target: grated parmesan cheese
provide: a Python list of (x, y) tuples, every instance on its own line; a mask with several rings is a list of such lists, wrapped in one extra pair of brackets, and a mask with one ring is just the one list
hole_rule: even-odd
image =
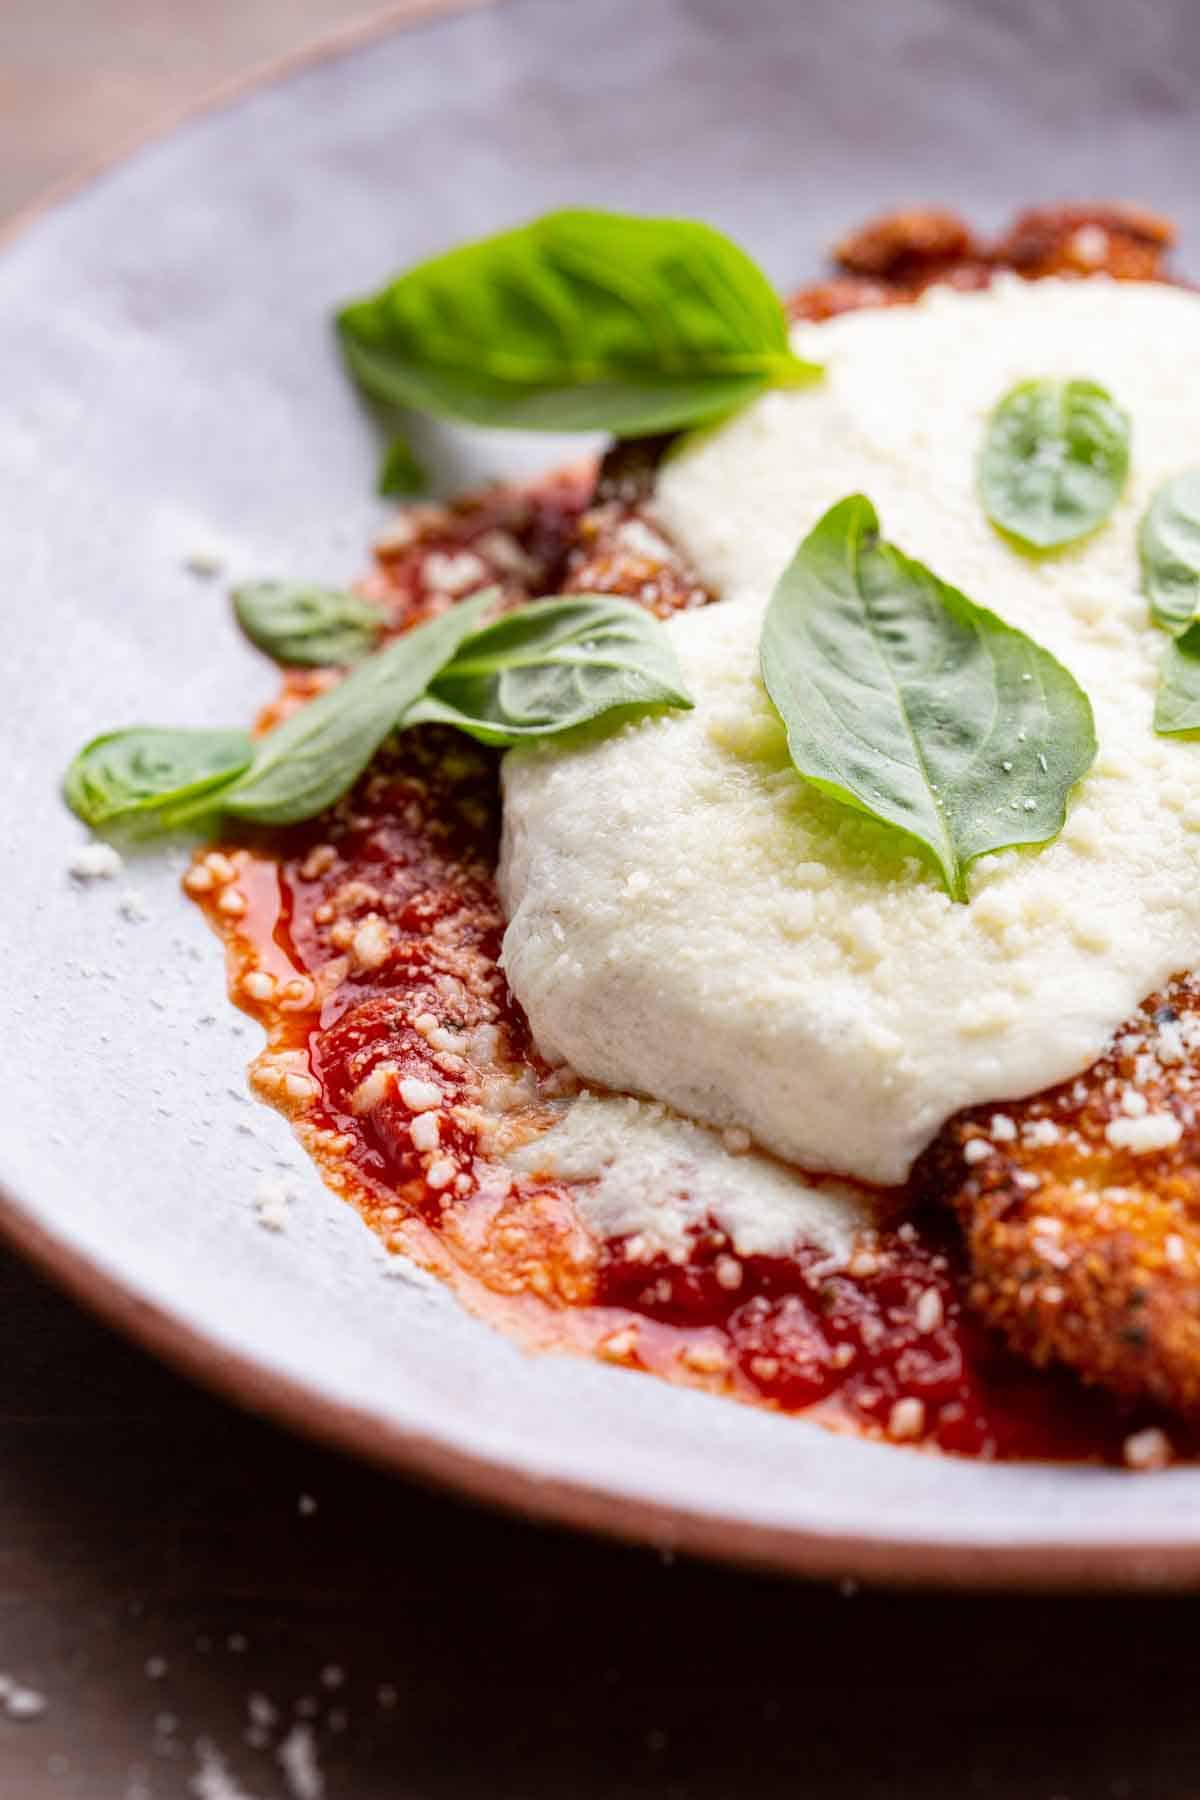
[[(509, 1160), (514, 1170), (572, 1180), (574, 1202), (585, 1222), (602, 1238), (642, 1234), (649, 1249), (680, 1257), (686, 1253), (690, 1233), (712, 1219), (727, 1233), (737, 1256), (785, 1254), (800, 1243), (817, 1245), (839, 1260), (849, 1257), (857, 1233), (873, 1221), (869, 1196), (843, 1182), (813, 1181), (759, 1153), (725, 1145), (721, 1135), (673, 1115), (662, 1106), (626, 1097), (583, 1094), (570, 1103), (559, 1122), (543, 1135), (513, 1152)], [(736, 1287), (741, 1281), (741, 1267), (732, 1256), (726, 1260), (722, 1285)]]
[(1172, 1113), (1148, 1113), (1135, 1117), (1123, 1116), (1112, 1120), (1105, 1127), (1105, 1137), (1113, 1147), (1129, 1149), (1135, 1155), (1145, 1154), (1171, 1147), (1179, 1141), (1182, 1135), (1182, 1124)]
[(68, 863), (68, 873), (81, 883), (114, 878), (124, 866), (120, 853), (111, 845), (97, 840), (83, 845), (73, 853)]

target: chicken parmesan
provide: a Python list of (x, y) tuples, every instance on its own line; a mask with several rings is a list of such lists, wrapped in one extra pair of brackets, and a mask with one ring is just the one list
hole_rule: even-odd
[[(266, 805), (235, 805), (253, 748), (204, 746), (198, 795), (227, 777), (231, 829), (194, 859), (184, 884), (225, 940), (232, 997), (266, 1029), (251, 1085), (288, 1116), (328, 1182), (389, 1245), (447, 1280), (467, 1305), (530, 1348), (568, 1350), (878, 1439), (977, 1457), (1109, 1460), (1145, 1469), (1192, 1453), (1200, 1398), (1200, 1000), (1200, 802), (1191, 770), (1188, 551), (1200, 531), (1177, 484), (1193, 460), (1189, 396), (1200, 373), (1200, 299), (1164, 276), (1169, 227), (1134, 207), (1029, 212), (992, 245), (950, 213), (922, 210), (878, 218), (838, 246), (836, 272), (789, 303), (790, 339), (762, 350), (759, 385), (685, 420), (673, 388), (605, 453), (534, 484), (401, 511), (342, 624), (370, 639), (366, 658), (307, 656), (259, 723), (258, 745), (357, 682), (367, 713), (393, 647), (446, 642), (338, 796), (301, 809), (261, 775)], [(377, 377), (404, 295), (354, 322), (357, 371)], [(550, 595), (559, 605), (551, 651), (523, 652)], [(620, 675), (637, 610), (649, 620), (633, 687)]]

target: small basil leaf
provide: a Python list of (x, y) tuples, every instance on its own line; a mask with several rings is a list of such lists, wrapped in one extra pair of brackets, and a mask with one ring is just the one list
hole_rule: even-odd
[(319, 695), (258, 741), (250, 768), (222, 797), (222, 809), (232, 815), (258, 824), (289, 824), (314, 816), (345, 793), (460, 643), (477, 628), (486, 609), (495, 603), (497, 591), (490, 588), (454, 606), (446, 613), (410, 631), (364, 661), (334, 687)]
[(532, 603), (496, 621), (464, 642), (408, 716), (405, 723), (442, 720), (485, 743), (504, 747), (556, 735), (607, 713), (663, 707), (690, 708), (667, 632), (654, 617), (630, 602), (606, 596), (581, 595)]
[(336, 322), (349, 366), (364, 389), (378, 399), (489, 426), (549, 430), (601, 430), (632, 436), (677, 428), (728, 410), (770, 386), (805, 384), (821, 371), (791, 354), (783, 306), (764, 275), (727, 237), (697, 222), (564, 210), (415, 266), (374, 296), (344, 307)]
[(406, 439), (398, 434), (391, 441), (382, 459), (378, 480), (378, 491), (381, 496), (414, 495), (424, 492), (428, 484), (426, 472)]
[(988, 424), (980, 467), (980, 485), (985, 508), (992, 523), (1032, 550), (1054, 550), (1091, 532), (1107, 518), (1120, 496), (1129, 466), (1130, 419), (1102, 386), (1088, 380), (1030, 380), (1012, 389), (997, 406)]
[(1158, 487), (1142, 519), (1138, 540), (1144, 591), (1150, 599), (1154, 621), (1174, 633), (1188, 626), (1200, 607), (1200, 469), (1191, 469)]
[(250, 764), (254, 746), (248, 733), (234, 730), (133, 727), (96, 736), (78, 753), (65, 774), (63, 792), (68, 805), (84, 821), (94, 827), (132, 816), (162, 814), (165, 809), (214, 794)]
[(354, 593), (306, 584), (265, 581), (242, 586), (232, 597), (237, 621), (251, 642), (281, 664), (291, 666), (345, 666), (359, 661), (373, 649), (384, 625), (377, 609)]
[(1067, 795), (1095, 759), (1096, 743), (1090, 703), (1067, 670), (1037, 644), (882, 540), (876, 511), (863, 496), (852, 496), (831, 507), (803, 543), (773, 592), (764, 623), (761, 650), (764, 683), (787, 728), (790, 755), (801, 776), (832, 797), (909, 833), (931, 854), (953, 899), (966, 900), (966, 870), (984, 852), (1051, 839), (1064, 824)]
[(1185, 734), (1200, 730), (1200, 622), (1189, 626), (1169, 644), (1163, 660), (1154, 716), (1154, 730), (1161, 735)]

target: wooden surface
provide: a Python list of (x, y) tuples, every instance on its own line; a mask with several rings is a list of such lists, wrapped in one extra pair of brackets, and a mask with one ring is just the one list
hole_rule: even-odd
[[(66, 175), (171, 119), (219, 84), (380, 11), (390, 0), (40, 0), (36, 6), (0, 0), (0, 218)], [(429, 0), (409, 0), (414, 11), (428, 8)]]
[[(347, 1463), (227, 1410), (110, 1336), (12, 1259), (0, 1256), (0, 1674), (43, 1697), (45, 1710), (19, 1721), (0, 1708), (0, 1800), (318, 1800), (597, 1800), (883, 1799), (944, 1800), (1189, 1800), (1200, 1791), (1195, 1602), (856, 1596), (686, 1565), (493, 1517)], [(361, 12), (351, 0), (45, 0), (37, 7), (0, 8), (0, 215), (76, 164), (159, 119), (225, 76)], [(311, 1736), (322, 1787), (305, 1780), (298, 1726)], [(292, 1744), (291, 1774), (278, 1759), (281, 1741)]]
[[(193, 1785), (214, 1745), (253, 1800), (290, 1800), (274, 1748), (293, 1721), (311, 1711), (326, 1800), (759, 1800), (1056, 1800), (1190, 1800), (1200, 1789), (1195, 1602), (849, 1595), (694, 1565), (514, 1523), (343, 1462), (228, 1410), (156, 1368), (10, 1261), (0, 1266), (0, 1667), (46, 1696), (46, 1711), (26, 1723), (0, 1718), (0, 1792), (6, 1800), (163, 1800), (222, 1792)], [(280, 1712), (257, 1749), (245, 1741), (256, 1694)]]

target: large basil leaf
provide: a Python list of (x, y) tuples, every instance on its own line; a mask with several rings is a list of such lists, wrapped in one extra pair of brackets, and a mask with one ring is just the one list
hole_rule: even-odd
[(691, 708), (668, 636), (659, 622), (633, 603), (607, 596), (581, 595), (535, 602), (503, 617), (466, 640), (407, 717), (406, 723), (438, 720), (451, 725), (485, 743), (504, 747), (559, 734), (604, 714), (629, 708)]
[(801, 775), (832, 797), (909, 833), (930, 852), (953, 899), (967, 900), (966, 869), (987, 851), (1050, 840), (1064, 824), (1068, 792), (1094, 761), (1096, 742), (1090, 703), (1067, 670), (1038, 645), (881, 539), (879, 519), (867, 498), (852, 495), (829, 510), (803, 543), (773, 592), (764, 623), (761, 646), (763, 681), (787, 728), (790, 756)]
[(344, 307), (336, 322), (350, 368), (366, 391), (381, 400), (490, 426), (556, 430), (602, 430), (625, 436), (674, 429), (728, 410), (768, 387), (809, 382), (820, 370), (792, 355), (782, 305), (764, 274), (727, 237), (700, 223), (566, 210), (421, 263), (373, 296)]
[(1200, 469), (1190, 469), (1158, 487), (1142, 519), (1138, 539), (1144, 590), (1149, 597), (1155, 622), (1175, 633), (1185, 628), (1200, 610)]
[(379, 610), (352, 592), (299, 583), (264, 581), (243, 586), (233, 593), (235, 614), (242, 629), (254, 644), (279, 663), (290, 666), (345, 666), (359, 661), (373, 649), (384, 627)]
[(1129, 465), (1130, 419), (1102, 386), (1087, 380), (1031, 380), (1012, 389), (999, 404), (989, 420), (980, 466), (980, 485), (985, 508), (993, 523), (1028, 548), (1041, 551), (1056, 549), (1091, 532), (1107, 518), (1121, 494)]
[(165, 823), (165, 810), (202, 799), (208, 801), (251, 763), (254, 745), (248, 733), (236, 730), (133, 727), (96, 736), (78, 753), (64, 776), (63, 794), (70, 808), (91, 827), (146, 814), (149, 822)]
[(461, 641), (477, 628), (484, 612), (495, 603), (497, 591), (490, 588), (451, 608), (448, 612), (408, 632), (359, 665), (339, 683), (299, 709), (257, 743), (251, 767), (222, 796), (222, 809), (235, 817), (262, 824), (290, 824), (316, 815), (347, 791), (440, 668), (449, 660)]
[(1154, 730), (1161, 735), (1185, 734), (1200, 730), (1200, 621), (1187, 627), (1168, 647), (1163, 660), (1154, 716)]

